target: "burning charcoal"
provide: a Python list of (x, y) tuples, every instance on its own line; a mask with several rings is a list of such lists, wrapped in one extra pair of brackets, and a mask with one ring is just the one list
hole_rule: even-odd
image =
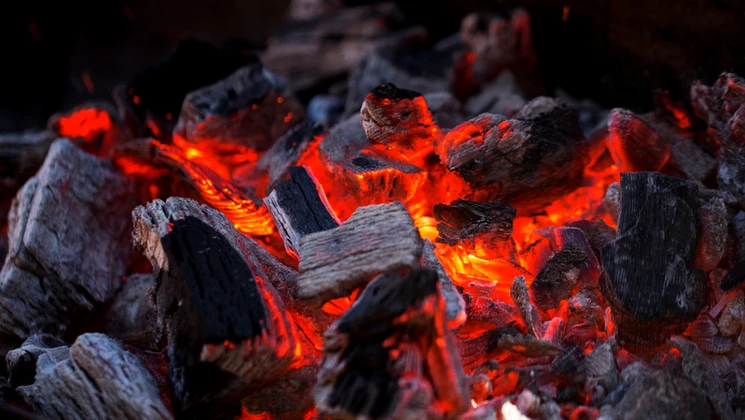
[(483, 114), (456, 127), (447, 134), (437, 149), (440, 158), (450, 170), (458, 173), (476, 191), (492, 199), (507, 202), (518, 208), (522, 206), (533, 207), (550, 202), (575, 186), (581, 177), (586, 161), (587, 143), (578, 125), (576, 112), (551, 99), (543, 97), (532, 100), (511, 120), (499, 115)]
[[(222, 220), (186, 200), (165, 203), (157, 199), (146, 207), (141, 206), (132, 211), (135, 247), (149, 259), (154, 268), (155, 282), (151, 299), (156, 317), (156, 342), (167, 342), (168, 374), (175, 398), (174, 404), (178, 412), (195, 414), (240, 398), (249, 391), (258, 389), (286, 372), (295, 358), (296, 339), (281, 300), (272, 286), (257, 274), (265, 274), (240, 252), (235, 239), (237, 232)], [(219, 387), (207, 385), (219, 383)]]
[(54, 419), (93, 418), (123, 418), (171, 419), (173, 416), (160, 397), (154, 378), (139, 358), (125, 350), (115, 341), (101, 334), (85, 334), (78, 337), (75, 342), (69, 349), (69, 356), (55, 359), (48, 354), (42, 354), (39, 358), (35, 381), (32, 385), (19, 387), (17, 390), (27, 403), (46, 417)]
[(319, 306), (329, 300), (350, 295), (352, 291), (365, 285), (372, 277), (385, 271), (419, 267), (422, 250), (422, 241), (409, 213), (399, 201), (391, 204), (369, 206), (358, 208), (344, 224), (336, 228), (307, 235), (300, 240), (299, 257), (300, 256), (298, 297), (311, 305)]
[[(323, 81), (343, 75), (356, 67), (367, 53), (374, 49), (395, 33), (403, 24), (403, 16), (397, 5), (393, 2), (380, 3), (340, 9), (303, 23), (291, 22), (279, 28), (275, 34), (267, 40), (267, 48), (261, 60), (272, 70), (287, 79), (291, 89), (296, 92), (312, 88)], [(361, 97), (356, 106), (361, 103)]]
[(608, 186), (605, 196), (603, 198), (602, 202), (605, 209), (613, 221), (618, 225), (620, 209), (621, 209), (621, 188), (619, 183), (615, 182)]
[[(319, 359), (313, 361), (283, 376), (276, 381), (263, 387), (256, 392), (243, 399), (242, 404), (245, 412), (259, 416), (269, 415), (272, 419), (283, 420), (290, 420), (303, 418), (315, 408), (312, 392), (315, 385), (319, 370)], [(302, 355), (307, 358), (307, 352)], [(251, 416), (243, 416), (243, 418)]]
[(605, 313), (600, 305), (600, 300), (596, 294), (590, 291), (585, 289), (570, 298), (568, 302), (568, 310), (567, 323), (563, 340), (566, 343), (581, 345), (588, 341), (596, 341), (602, 334), (605, 324)]
[(51, 147), (48, 155), (37, 175), (31, 178), (18, 193), (9, 214), (9, 254), (0, 276), (0, 332), (25, 339), (30, 332), (47, 332), (61, 335), (73, 321), (82, 321), (81, 316), (69, 317), (74, 313), (93, 310), (96, 306), (112, 298), (121, 285), (121, 279), (131, 252), (127, 215), (136, 204), (133, 186), (124, 177), (115, 172), (111, 164), (84, 153), (66, 140), (57, 140)]
[(466, 306), (465, 301), (440, 262), (437, 258), (434, 252), (434, 245), (428, 240), (423, 240), (422, 257), (422, 268), (436, 272), (438, 276), (439, 284), (439, 289), (443, 299), (445, 301), (446, 315), (450, 327), (454, 329), (463, 324), (467, 318), (466, 315)]
[(708, 312), (703, 311), (694, 321), (690, 323), (684, 334), (689, 337), (691, 337), (694, 341), (700, 338), (708, 338), (717, 335), (719, 331), (717, 325)]
[(209, 43), (190, 39), (179, 43), (172, 53), (158, 63), (137, 76), (127, 85), (117, 89), (115, 99), (125, 120), (131, 127), (133, 136), (139, 137), (146, 133), (145, 126), (158, 138), (170, 135), (173, 125), (178, 119), (184, 98), (189, 92), (214, 83), (228, 76), (243, 66), (257, 61), (255, 57), (229, 53), (217, 49)]
[(723, 336), (728, 337), (739, 334), (745, 317), (745, 291), (739, 290), (736, 295), (725, 307), (720, 314), (717, 324), (719, 330)]
[(608, 275), (602, 277), (601, 289), (613, 310), (621, 343), (659, 343), (665, 339), (665, 331), (694, 319), (705, 304), (708, 284), (702, 270), (691, 267), (695, 256), (696, 245), (701, 234), (701, 227), (697, 188), (689, 182), (655, 173), (622, 173), (621, 178), (621, 207), (618, 232), (618, 237), (602, 251), (603, 266)]
[(308, 234), (336, 228), (340, 223), (331, 209), (322, 190), (304, 167), (289, 168), (290, 179), (280, 184), (276, 188), (264, 201), (284, 241), (286, 250), (292, 255), (297, 256), (300, 239)]
[(586, 375), (585, 384), (585, 391), (591, 398), (591, 403), (598, 403), (603, 401), (609, 392), (616, 388), (620, 379), (618, 373), (612, 348), (611, 343), (607, 341), (594, 349), (583, 358), (579, 366), (579, 371)]
[(503, 243), (509, 241), (513, 228), (513, 222), (517, 213), (515, 209), (508, 204), (495, 201), (482, 204), (459, 199), (448, 205), (438, 204), (434, 205), (434, 214), (439, 223), (437, 227), (439, 234), (437, 241), (453, 246), (459, 243), (473, 249), (476, 245), (489, 249), (503, 247)]
[(580, 267), (588, 257), (587, 253), (578, 247), (572, 244), (568, 244), (551, 258), (541, 270), (531, 284), (530, 289), (530, 293), (533, 303), (540, 309), (544, 311), (557, 308), (562, 301), (569, 298), (580, 274)]
[(715, 170), (717, 166), (716, 160), (704, 151), (692, 141), (687, 139), (681, 139), (671, 145), (670, 162), (690, 180), (702, 182), (708, 178)]
[(52, 131), (28, 131), (23, 133), (13, 134), (0, 134), (0, 185), (3, 191), (0, 195), (0, 201), (11, 197), (26, 180), (35, 174), (44, 161), (50, 146), (56, 137)]
[(462, 109), (462, 104), (449, 92), (431, 92), (423, 95), (426, 102), (435, 122), (436, 126), (442, 129), (450, 129), (460, 124), (465, 118)]
[(670, 147), (661, 141), (659, 136), (655, 129), (630, 111), (616, 108), (611, 111), (608, 121), (608, 128), (609, 134), (606, 140), (606, 145), (617, 167), (620, 172), (653, 171), (659, 171), (669, 158), (670, 154)]
[(75, 142), (82, 149), (92, 154), (103, 157), (107, 157), (113, 147), (126, 142), (130, 139), (130, 135), (120, 120), (118, 110), (112, 105), (106, 102), (93, 102), (80, 105), (67, 112), (53, 114), (48, 121), (48, 129)]
[[(584, 221), (573, 222), (567, 225), (569, 227), (575, 227), (581, 229), (584, 233), (587, 240), (590, 244), (595, 252), (598, 261), (601, 258), (600, 251), (614, 240), (616, 236), (616, 231), (602, 220), (594, 222)], [(620, 187), (617, 183), (616, 185)], [(620, 191), (618, 195), (620, 196)]]
[(431, 151), (433, 137), (437, 134), (438, 129), (428, 108), (426, 101), (420, 93), (410, 90), (397, 88), (393, 83), (387, 83), (376, 87), (366, 97), (362, 105), (360, 112), (363, 128), (368, 138), (371, 142), (385, 146), (386, 150), (393, 150), (403, 158), (425, 154)]
[(37, 363), (42, 355), (45, 355), (45, 360), (54, 362), (67, 359), (69, 355), (69, 348), (65, 346), (63, 340), (47, 334), (36, 334), (31, 336), (22, 344), (20, 348), (9, 351), (5, 357), (7, 366), (8, 375), (8, 384), (14, 389), (19, 386), (33, 384), (37, 369)]
[(309, 101), (307, 109), (307, 116), (309, 120), (318, 124), (326, 128), (330, 128), (340, 121), (343, 116), (344, 108), (344, 101), (336, 96), (328, 95), (316, 95)]
[(510, 296), (518, 310), (521, 318), (526, 327), (528, 334), (540, 338), (544, 335), (543, 329), (539, 315), (535, 307), (531, 304), (530, 299), (529, 291), (523, 276), (517, 276), (513, 281), (510, 290)]
[(467, 318), (468, 322), (483, 322), (492, 324), (497, 327), (501, 327), (516, 319), (519, 315), (515, 307), (509, 303), (499, 301), (493, 297), (495, 287), (494, 283), (478, 282), (476, 281), (468, 283), (462, 295), (466, 304)]
[(150, 289), (153, 285), (153, 277), (149, 274), (135, 274), (127, 277), (122, 288), (113, 300), (106, 313), (106, 334), (110, 337), (120, 340), (124, 342), (147, 347), (152, 345), (154, 338), (152, 327), (154, 315), (147, 298)]
[(683, 371), (687, 378), (696, 385), (703, 394), (707, 397), (717, 416), (722, 419), (732, 419), (736, 418), (729, 403), (726, 390), (723, 387), (720, 378), (709, 369), (711, 365), (701, 350), (694, 343), (677, 336), (672, 338), (672, 345), (679, 350), (682, 356), (682, 365)]
[(256, 165), (256, 170), (268, 173), (269, 179), (269, 183), (267, 189), (267, 193), (271, 192), (276, 186), (285, 179), (290, 168), (296, 165), (304, 153), (318, 142), (323, 130), (321, 126), (310, 122), (304, 122), (292, 128), (275, 142), (270, 149), (263, 154)]
[(696, 253), (696, 259), (694, 265), (708, 272), (715, 268), (724, 255), (725, 249), (725, 243), (727, 239), (727, 210), (723, 200), (714, 198), (701, 207), (701, 224), (702, 230)]
[(465, 411), (469, 405), (469, 385), (461, 365), (454, 338), (445, 325), (445, 304), (437, 290), (437, 273), (426, 270), (414, 270), (404, 274), (390, 272), (380, 275), (365, 288), (353, 305), (325, 334), (324, 355), (314, 395), (320, 416), (335, 418), (424, 418), (441, 410), (440, 414), (453, 417)]
[(203, 87), (186, 95), (174, 133), (197, 147), (225, 153), (231, 153), (247, 148), (262, 151), (266, 150), (293, 125), (303, 119), (303, 109), (284, 88), (273, 74), (269, 72), (258, 62), (241, 68), (226, 78), (208, 86)]
[(471, 96), (465, 105), (466, 111), (471, 118), (483, 113), (487, 113), (504, 115), (510, 117), (514, 115), (525, 106), (527, 102), (523, 93), (518, 86), (514, 73), (510, 71), (503, 71), (496, 80), (483, 87), (480, 93)]

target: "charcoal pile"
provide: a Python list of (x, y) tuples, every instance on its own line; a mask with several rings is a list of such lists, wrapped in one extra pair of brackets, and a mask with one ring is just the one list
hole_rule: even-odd
[[(745, 412), (745, 78), (725, 72), (711, 85), (692, 80), (689, 104), (655, 92), (656, 108), (645, 114), (585, 104), (536, 90), (530, 16), (521, 8), (504, 15), (468, 15), (459, 32), (437, 43), (429, 42), (425, 29), (409, 25), (393, 2), (343, 8), (336, 2), (293, 2), (289, 19), (261, 54), (237, 55), (191, 40), (142, 74), (116, 88), (111, 103), (87, 103), (55, 115), (42, 131), (0, 134), (0, 201), (3, 265), (0, 274), (0, 411), (16, 418), (419, 419), (737, 419)], [(214, 60), (213, 72), (189, 72), (189, 60)]]

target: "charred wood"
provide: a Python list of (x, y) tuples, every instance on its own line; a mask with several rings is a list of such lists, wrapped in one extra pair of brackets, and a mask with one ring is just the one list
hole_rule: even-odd
[(664, 143), (655, 129), (646, 122), (628, 110), (620, 109), (615, 109), (610, 112), (608, 123), (608, 136), (605, 143), (614, 161), (620, 172), (654, 171), (658, 171), (663, 167), (670, 157), (670, 146)]
[(18, 193), (9, 214), (9, 252), (0, 275), (0, 329), (2, 333), (24, 338), (33, 332), (45, 332), (62, 335), (73, 321), (82, 321), (81, 317), (69, 317), (75, 313), (87, 312), (113, 297), (119, 288), (131, 250), (129, 243), (129, 228), (126, 216), (136, 204), (133, 186), (127, 179), (115, 172), (110, 163), (96, 158), (78, 149), (67, 140), (58, 140), (51, 147), (48, 155), (37, 175), (31, 178)]
[(530, 286), (530, 293), (532, 300), (536, 307), (544, 311), (557, 308), (562, 300), (570, 298), (580, 276), (580, 267), (589, 256), (585, 251), (573, 244), (569, 243), (551, 257), (534, 279)]
[(728, 233), (727, 218), (727, 210), (724, 202), (720, 199), (714, 198), (701, 206), (701, 236), (697, 248), (694, 265), (708, 272), (715, 268), (723, 257), (725, 252), (725, 245)]
[(151, 274), (135, 274), (126, 277), (121, 289), (113, 299), (106, 312), (106, 326), (105, 331), (108, 336), (123, 342), (144, 347), (152, 347), (154, 343), (154, 334), (152, 327), (154, 320), (154, 313), (148, 301), (148, 294), (153, 284), (153, 278)]
[(715, 171), (717, 167), (717, 160), (704, 151), (692, 141), (688, 139), (681, 139), (670, 146), (670, 163), (687, 177), (689, 180), (702, 182), (708, 179)]
[(423, 96), (433, 117), (435, 124), (442, 129), (450, 129), (458, 125), (466, 118), (463, 113), (463, 106), (458, 99), (449, 92), (434, 92), (424, 94)]
[(465, 104), (465, 108), (469, 117), (472, 118), (484, 113), (498, 114), (512, 117), (521, 109), (526, 105), (527, 101), (517, 83), (515, 75), (510, 71), (503, 71), (496, 79), (483, 87), (480, 92), (470, 97)]
[(316, 144), (323, 133), (323, 129), (320, 125), (309, 122), (304, 122), (293, 127), (276, 141), (269, 150), (264, 153), (256, 164), (256, 170), (267, 173), (269, 178), (269, 183), (267, 187), (267, 193), (270, 193), (280, 182), (284, 181), (287, 176), (289, 169), (297, 164), (304, 153)]
[(56, 133), (61, 137), (65, 137), (71, 140), (79, 147), (89, 153), (102, 157), (108, 157), (113, 147), (128, 141), (131, 137), (126, 127), (122, 122), (116, 108), (108, 102), (90, 102), (79, 105), (68, 111), (55, 114), (50, 117), (47, 125), (48, 129)]
[(24, 133), (0, 135), (0, 185), (3, 189), (0, 200), (9, 199), (26, 180), (35, 174), (44, 161), (50, 146), (57, 137), (52, 131), (29, 131)]
[(54, 362), (67, 359), (69, 355), (69, 349), (61, 339), (47, 334), (36, 334), (31, 336), (17, 349), (12, 350), (8, 352), (5, 358), (8, 374), (8, 383), (10, 387), (14, 389), (20, 386), (33, 384), (35, 378), (39, 357), (43, 355)]
[(422, 241), (422, 269), (433, 271), (437, 274), (439, 290), (445, 303), (445, 314), (448, 321), (448, 325), (452, 328), (458, 328), (466, 319), (466, 304), (461, 294), (454, 284), (435, 254), (435, 247), (430, 241), (426, 239)]

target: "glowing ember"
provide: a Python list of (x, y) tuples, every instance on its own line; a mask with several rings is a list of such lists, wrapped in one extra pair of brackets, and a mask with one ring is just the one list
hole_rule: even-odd
[(60, 135), (72, 139), (81, 138), (88, 142), (93, 141), (112, 128), (112, 123), (111, 118), (105, 110), (92, 109), (83, 109), (76, 111), (69, 115), (61, 117), (58, 122), (57, 130)]

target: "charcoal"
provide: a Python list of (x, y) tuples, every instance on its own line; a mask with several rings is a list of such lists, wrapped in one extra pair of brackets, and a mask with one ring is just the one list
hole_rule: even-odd
[(299, 245), (301, 238), (311, 233), (320, 232), (338, 227), (340, 223), (330, 208), (323, 191), (303, 167), (294, 167), (289, 169), (290, 179), (277, 186), (273, 192), (266, 197), (264, 201), (284, 241), (286, 250), (292, 255), (297, 256)]
[(171, 419), (173, 416), (160, 397), (155, 380), (141, 360), (131, 353), (124, 350), (120, 344), (102, 334), (85, 334), (78, 337), (69, 349), (69, 355), (63, 358), (51, 356), (50, 352), (39, 356), (35, 380), (32, 385), (19, 387), (17, 391), (31, 407), (50, 419), (90, 418), (155, 419)]
[[(267, 48), (261, 58), (270, 69), (287, 79), (290, 88), (297, 92), (315, 87), (320, 82), (341, 76), (357, 67), (365, 55), (396, 35), (398, 30), (403, 27), (404, 18), (398, 6), (392, 1), (355, 7), (343, 8), (304, 22), (289, 22), (276, 30), (275, 34), (267, 40)], [(357, 105), (361, 104), (362, 97)]]
[(154, 340), (154, 334), (152, 327), (154, 314), (147, 298), (150, 289), (153, 285), (153, 278), (151, 274), (134, 274), (126, 277), (124, 284), (111, 303), (106, 312), (106, 326), (105, 331), (108, 336), (126, 343), (143, 347), (152, 347)]
[(605, 313), (601, 305), (600, 298), (592, 291), (585, 289), (568, 299), (568, 315), (563, 342), (569, 344), (582, 345), (588, 341), (595, 341), (602, 336), (605, 324)]
[(454, 95), (449, 92), (431, 92), (423, 95), (424, 98), (433, 117), (435, 124), (442, 129), (450, 129), (460, 124), (466, 118), (463, 113), (463, 106)]
[(514, 279), (510, 289), (510, 296), (517, 309), (529, 335), (540, 338), (545, 334), (542, 327), (540, 317), (536, 309), (532, 304), (530, 300), (529, 290), (525, 282), (524, 277), (519, 276)]
[(663, 167), (670, 157), (670, 147), (662, 141), (656, 130), (638, 116), (627, 110), (617, 108), (611, 111), (608, 121), (608, 128), (609, 134), (606, 140), (606, 145), (619, 172), (658, 171)]
[(56, 361), (63, 360), (67, 358), (69, 354), (69, 350), (61, 339), (47, 334), (36, 334), (29, 337), (19, 348), (9, 351), (5, 357), (8, 374), (8, 383), (10, 387), (14, 389), (23, 385), (29, 385), (33, 383), (36, 375), (38, 359), (43, 355), (49, 360)]
[(506, 202), (516, 207), (529, 209), (549, 203), (574, 187), (581, 177), (587, 158), (587, 142), (578, 126), (576, 112), (551, 99), (543, 97), (532, 100), (511, 120), (499, 115), (483, 114), (456, 127), (448, 133), (435, 150), (449, 170), (457, 172), (476, 192), (486, 195), (490, 199)]
[(265, 152), (283, 134), (291, 127), (303, 119), (303, 109), (272, 74), (258, 62), (241, 68), (222, 80), (210, 85), (202, 87), (187, 94), (182, 107), (178, 121), (173, 132), (188, 142), (219, 153), (232, 153), (247, 148)]
[(716, 159), (711, 156), (690, 140), (686, 139), (681, 139), (670, 146), (670, 163), (676, 167), (681, 172), (690, 180), (702, 182), (709, 178), (716, 169), (717, 165)]
[(315, 408), (312, 392), (319, 370), (318, 360), (314, 361), (286, 374), (274, 382), (263, 387), (242, 400), (243, 412), (260, 416), (270, 415), (272, 419), (285, 420), (291, 420), (301, 418)]
[(121, 285), (121, 279), (131, 252), (127, 214), (137, 205), (133, 185), (123, 176), (115, 172), (111, 164), (84, 153), (67, 140), (62, 139), (54, 142), (39, 172), (27, 181), (14, 200), (9, 217), (9, 251), (0, 276), (0, 332), (24, 339), (32, 332), (63, 334), (71, 324), (85, 322), (85, 317), (70, 315), (91, 311), (113, 297)]
[(461, 244), (473, 248), (476, 244), (478, 237), (478, 244), (490, 249), (497, 247), (499, 243), (508, 241), (512, 233), (514, 219), (517, 213), (515, 209), (508, 204), (495, 201), (482, 204), (465, 200), (459, 199), (447, 205), (443, 204), (435, 204), (434, 209), (435, 218), (439, 221), (437, 227), (439, 234), (437, 241), (451, 246)]
[(715, 198), (701, 206), (701, 237), (698, 244), (694, 265), (708, 272), (716, 267), (724, 255), (727, 236), (727, 210), (724, 203), (721, 199)]
[(719, 331), (716, 323), (708, 312), (703, 311), (694, 321), (690, 323), (684, 334), (693, 339), (713, 337), (718, 334)]
[[(603, 267), (608, 275), (601, 278), (601, 289), (613, 310), (621, 343), (633, 341), (658, 341), (665, 339), (655, 327), (668, 326), (693, 321), (705, 303), (708, 284), (702, 270), (691, 267), (695, 257), (696, 245), (701, 235), (701, 224), (697, 188), (689, 182), (655, 173), (638, 172), (621, 174), (621, 207), (617, 238), (602, 250)], [(649, 329), (645, 331), (643, 325), (652, 324)], [(623, 320), (630, 321), (628, 325), (623, 325)]]
[(10, 198), (26, 180), (33, 176), (42, 164), (52, 143), (57, 137), (52, 131), (29, 131), (21, 133), (0, 134), (0, 182), (3, 192), (0, 196), (0, 200), (5, 200)]
[(426, 418), (436, 405), (448, 416), (457, 416), (469, 407), (469, 385), (461, 365), (454, 338), (444, 324), (444, 303), (437, 291), (437, 273), (426, 270), (414, 270), (404, 274), (390, 272), (380, 275), (365, 288), (353, 305), (325, 334), (324, 355), (314, 394), (320, 416), (335, 418), (363, 417), (370, 418)]
[[(549, 262), (570, 245), (573, 250), (565, 252), (561, 258), (564, 265), (570, 260), (575, 261), (568, 264), (579, 269), (576, 283), (579, 288), (595, 289), (600, 272), (600, 264), (594, 253), (590, 244), (581, 229), (572, 227), (555, 228), (551, 227), (536, 232), (543, 238), (526, 249), (522, 254), (521, 259), (530, 270), (537, 275), (548, 266)], [(553, 272), (547, 272), (546, 275), (552, 276)], [(567, 266), (564, 270), (568, 271), (572, 269)], [(581, 259), (581, 255), (586, 256)]]
[(466, 319), (466, 304), (463, 297), (454, 284), (435, 254), (435, 247), (430, 241), (426, 239), (422, 241), (423, 245), (422, 250), (422, 268), (436, 272), (438, 277), (440, 292), (445, 303), (445, 314), (451, 328), (458, 328)]
[(344, 224), (336, 228), (307, 235), (300, 240), (299, 255), (299, 281), (298, 297), (313, 306), (319, 306), (331, 299), (347, 296), (354, 290), (365, 285), (376, 275), (389, 270), (419, 267), (422, 248), (422, 241), (409, 214), (400, 202), (390, 204), (369, 206), (358, 208)]
[(108, 157), (113, 147), (130, 141), (130, 135), (120, 119), (118, 110), (110, 102), (93, 101), (79, 105), (68, 111), (54, 114), (50, 117), (47, 125), (48, 129), (54, 132), (60, 137), (65, 137), (69, 139), (86, 152), (102, 157)]
[(580, 275), (580, 267), (588, 257), (588, 253), (571, 243), (565, 246), (551, 258), (536, 276), (530, 287), (530, 293), (532, 300), (536, 307), (544, 311), (557, 308), (562, 301), (570, 297)]
[(167, 343), (168, 373), (175, 399), (174, 406), (178, 413), (199, 414), (230, 401), (237, 401), (248, 391), (259, 388), (285, 373), (293, 361), (296, 339), (277, 292), (256, 273), (261, 274), (235, 245), (235, 231), (222, 220), (187, 201), (171, 201), (167, 203), (157, 200), (146, 207), (140, 206), (133, 211), (135, 247), (149, 259), (154, 269), (155, 282), (151, 298), (156, 318), (155, 331), (157, 344)]
[(606, 211), (612, 220), (618, 225), (619, 217), (621, 206), (621, 188), (619, 183), (615, 182), (608, 186), (605, 195), (602, 200), (603, 205)]
[(499, 114), (512, 117), (527, 104), (524, 94), (518, 86), (514, 73), (508, 70), (502, 72), (494, 81), (484, 86), (480, 92), (470, 97), (465, 105), (466, 112), (471, 118), (483, 113)]
[(368, 138), (372, 143), (384, 146), (386, 150), (391, 151), (402, 158), (425, 154), (431, 151), (433, 137), (437, 135), (438, 129), (429, 110), (426, 102), (420, 93), (406, 89), (400, 89), (390, 82), (376, 87), (365, 97), (360, 112), (363, 128)]
[(718, 329), (724, 337), (729, 337), (739, 334), (742, 326), (743, 320), (745, 316), (745, 293), (740, 289), (732, 300), (730, 300), (722, 311), (717, 322)]
[(497, 327), (503, 326), (516, 319), (519, 315), (515, 307), (509, 303), (500, 301), (492, 296), (494, 292), (495, 284), (485, 284), (481, 282), (472, 282), (468, 284), (463, 293), (463, 298), (466, 304), (466, 308), (467, 318), (469, 322), (480, 322), (492, 324)]
[(308, 119), (326, 128), (330, 128), (340, 121), (343, 115), (344, 109), (344, 100), (336, 96), (328, 95), (316, 95), (309, 101), (307, 109)]
[(288, 173), (289, 169), (297, 164), (304, 153), (318, 142), (323, 130), (321, 126), (310, 122), (304, 122), (293, 127), (273, 144), (272, 147), (263, 154), (257, 163), (256, 170), (268, 173), (269, 179), (269, 183), (267, 187), (267, 193), (270, 193), (280, 182), (284, 181)]
[(596, 222), (582, 221), (570, 223), (566, 226), (582, 229), (588, 242), (589, 242), (596, 255), (598, 261), (601, 257), (600, 251), (614, 240), (616, 236), (616, 230), (607, 225), (604, 221), (601, 220)]
[(312, 20), (332, 12), (340, 9), (342, 5), (342, 2), (338, 0), (291, 0), (288, 7), (287, 16), (290, 20), (295, 22)]

